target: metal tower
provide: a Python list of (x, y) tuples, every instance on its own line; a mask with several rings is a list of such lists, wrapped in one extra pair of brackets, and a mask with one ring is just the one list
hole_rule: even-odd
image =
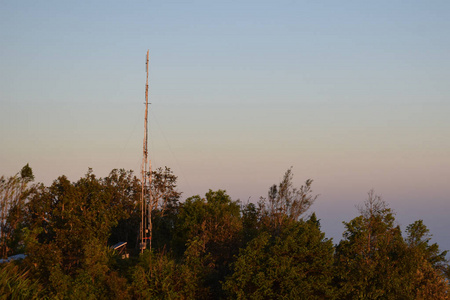
[(145, 122), (144, 129), (145, 131), (143, 145), (143, 158), (141, 172), (141, 220), (140, 232), (139, 241), (139, 245), (141, 253), (147, 248), (147, 245), (151, 250), (152, 227), (151, 218), (152, 206), (152, 202), (151, 188), (152, 180), (151, 161), (148, 157), (148, 87), (148, 75), (149, 53), (148, 49), (146, 59), (146, 75), (145, 98)]

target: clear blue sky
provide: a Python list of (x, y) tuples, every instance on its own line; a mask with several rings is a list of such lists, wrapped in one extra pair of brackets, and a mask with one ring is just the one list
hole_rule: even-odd
[(422, 218), (442, 247), (450, 250), (450, 198), (450, 1), (225, 1), (6, 1), (1, 1), (0, 9), (0, 174), (13, 175), (29, 162), (38, 180), (47, 184), (64, 173), (74, 182), (91, 167), (98, 176), (106, 176), (112, 168), (132, 169), (139, 173), (142, 149), (146, 50), (150, 49), (150, 153), (154, 167), (169, 165), (179, 177), (179, 187), (185, 197), (205, 193), (209, 189), (226, 189), (234, 199), (255, 201), (293, 165), (297, 185), (312, 177), (314, 190), (321, 195), (313, 207), (321, 219), (324, 231), (337, 242), (343, 230), (342, 223), (357, 215), (356, 204), (361, 203), (373, 187), (397, 212), (397, 220), (403, 229), (415, 220)]

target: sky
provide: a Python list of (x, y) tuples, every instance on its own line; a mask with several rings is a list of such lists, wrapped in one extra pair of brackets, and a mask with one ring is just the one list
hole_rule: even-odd
[(344, 230), (343, 223), (358, 215), (357, 205), (363, 203), (372, 188), (396, 213), (397, 222), (403, 230), (415, 220), (423, 219), (441, 248), (450, 250), (450, 104), (450, 1), (111, 1), (2, 1), (0, 5), (0, 175), (15, 175), (27, 162), (32, 167), (37, 181), (49, 184), (62, 174), (75, 182), (92, 167), (96, 176), (105, 177), (114, 168), (132, 169), (138, 175), (141, 167), (145, 101), (145, 55), (150, 50), (149, 77), (149, 147), (153, 168), (169, 166), (178, 177), (179, 189), (185, 198), (223, 188), (235, 200), (256, 202), (272, 185), (280, 182), (285, 171), (292, 166), (296, 187), (313, 178), (313, 192), (320, 195), (310, 210), (315, 211), (327, 236), (338, 242)]

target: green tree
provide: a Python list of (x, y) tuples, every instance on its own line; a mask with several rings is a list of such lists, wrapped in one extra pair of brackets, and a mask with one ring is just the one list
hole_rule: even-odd
[(174, 232), (175, 224), (179, 206), (179, 200), (182, 193), (177, 191), (177, 176), (175, 176), (170, 168), (166, 167), (164, 169), (159, 168), (152, 172), (152, 191), (153, 209), (151, 217), (152, 233), (152, 245), (156, 246), (157, 249), (169, 249)]
[(399, 226), (395, 226), (395, 219), (392, 211), (382, 199), (371, 191), (368, 198), (360, 209), (360, 215), (349, 222), (343, 222), (347, 230), (343, 233), (344, 238), (336, 248), (336, 271), (335, 282), (340, 293), (338, 298), (345, 299), (445, 299), (448, 293), (442, 272), (438, 273), (438, 264), (444, 260), (445, 252), (440, 253), (436, 244), (428, 246), (427, 230), (420, 220), (407, 227), (408, 236), (405, 241), (402, 236)]
[(185, 253), (194, 242), (201, 245), (202, 250), (200, 259), (207, 267), (205, 284), (211, 288), (213, 294), (218, 295), (221, 293), (221, 287), (219, 281), (224, 279), (229, 270), (229, 263), (233, 261), (233, 257), (238, 251), (241, 242), (242, 224), (239, 201), (234, 201), (222, 190), (214, 191), (210, 190), (203, 198), (196, 196), (188, 198), (180, 207), (175, 229), (176, 233), (174, 240), (174, 250), (178, 258)]
[(111, 230), (108, 242), (110, 244), (115, 244), (119, 242), (127, 242), (128, 248), (137, 248), (137, 243), (139, 223), (141, 219), (139, 203), (141, 190), (140, 180), (136, 177), (132, 171), (126, 171), (123, 169), (115, 169), (110, 172), (109, 176), (102, 179), (102, 184), (112, 199), (111, 203), (120, 213), (117, 224)]
[(7, 178), (3, 176), (0, 177), (0, 257), (5, 258), (9, 255), (19, 252), (23, 252), (21, 241), (21, 229), (23, 221), (25, 205), (28, 200), (28, 196), (33, 187), (34, 186), (29, 187), (28, 184), (34, 180), (34, 176), (31, 169), (28, 164), (22, 168), (20, 172), (14, 176)]
[(310, 207), (318, 197), (318, 195), (313, 195), (311, 187), (313, 181), (309, 179), (299, 188), (294, 187), (293, 182), (293, 178), (292, 167), (286, 171), (282, 180), (279, 185), (273, 185), (269, 190), (267, 198), (261, 198), (258, 204), (259, 205), (260, 219), (266, 227), (269, 227), (275, 230), (279, 230), (285, 222), (297, 221)]
[(282, 227), (278, 235), (272, 235), (264, 230), (248, 244), (246, 248), (241, 250), (236, 262), (232, 264), (234, 272), (226, 280), (223, 287), (228, 293), (231, 299), (333, 299), (333, 289), (331, 283), (333, 275), (333, 248), (332, 241), (325, 238), (324, 233), (320, 231), (320, 226), (314, 214), (308, 221), (296, 221)]
[(22, 270), (16, 265), (12, 263), (0, 265), (0, 299), (45, 299), (44, 295), (44, 288), (40, 285), (39, 281), (34, 279), (30, 278), (29, 272)]
[(205, 248), (203, 243), (199, 238), (195, 238), (188, 242), (187, 248), (182, 257), (176, 261), (170, 254), (163, 252), (156, 253), (155, 251), (146, 250), (140, 256), (139, 264), (133, 269), (132, 284), (133, 297), (136, 299), (212, 299), (213, 295), (209, 287), (205, 282), (210, 271), (210, 255), (205, 254)]
[(64, 298), (75, 299), (130, 299), (131, 297), (128, 285), (126, 279), (122, 277), (110, 267), (114, 264), (111, 261), (115, 259), (113, 250), (103, 245), (96, 240), (90, 240), (84, 246), (84, 256), (81, 267), (71, 282), (71, 286), (69, 290), (69, 295), (66, 294)]
[(406, 283), (403, 279), (402, 258), (405, 253), (405, 244), (401, 235), (400, 228), (394, 225), (395, 218), (392, 211), (381, 198), (370, 191), (368, 197), (363, 206), (359, 208), (361, 215), (348, 222), (343, 222), (347, 230), (343, 233), (344, 238), (336, 248), (336, 259), (338, 268), (337, 279), (341, 299), (402, 299), (401, 291), (405, 290)]
[(241, 210), (242, 217), (243, 231), (242, 236), (243, 234), (243, 245), (246, 245), (250, 241), (257, 236), (260, 229), (261, 229), (260, 222), (260, 213), (258, 209), (255, 204), (251, 203), (247, 203)]
[(422, 220), (418, 220), (408, 226), (406, 230), (407, 236), (406, 241), (408, 245), (408, 254), (412, 276), (410, 276), (411, 287), (410, 288), (411, 293), (415, 298), (426, 299), (447, 299), (450, 294), (450, 290), (448, 284), (448, 280), (445, 279), (445, 273), (448, 269), (448, 262), (446, 258), (447, 251), (441, 252), (437, 243), (430, 244), (432, 236)]
[(219, 248), (227, 247), (227, 250), (223, 249), (217, 256), (221, 256), (222, 252), (228, 252), (228, 249), (235, 245), (237, 239), (242, 227), (239, 202), (231, 200), (224, 190), (214, 191), (210, 190), (203, 199), (199, 196), (194, 196), (187, 199), (180, 207), (176, 227), (176, 237), (177, 249), (183, 253), (186, 248), (185, 245), (195, 237), (199, 237), (208, 248), (213, 252)]
[[(108, 178), (96, 178), (90, 169), (86, 176), (73, 183), (69, 182), (65, 176), (60, 177), (50, 186), (39, 185), (34, 192), (28, 204), (28, 217), (27, 222), (28, 228), (26, 241), (29, 267), (34, 273), (47, 286), (51, 287), (54, 293), (59, 293), (71, 286), (67, 283), (75, 278), (79, 278), (80, 274), (90, 264), (85, 264), (95, 252), (89, 251), (95, 243), (100, 247), (106, 247), (111, 231), (118, 225), (120, 220), (128, 218), (135, 210), (139, 187), (131, 174), (124, 171), (113, 171)], [(109, 269), (110, 265), (105, 265), (104, 269)], [(137, 227), (132, 229), (137, 232)]]
[(428, 228), (423, 224), (423, 220), (418, 220), (408, 226), (406, 229), (407, 236), (406, 241), (410, 249), (414, 250), (424, 259), (431, 264), (434, 268), (444, 270), (447, 261), (445, 257), (449, 251), (440, 251), (437, 243), (430, 244), (432, 236)]
[(241, 250), (232, 266), (232, 274), (228, 276), (222, 287), (232, 299), (326, 299), (333, 297), (333, 289), (331, 284), (333, 260), (333, 246), (331, 240), (326, 239), (324, 233), (320, 231), (320, 225), (314, 213), (307, 222), (301, 218), (317, 198), (312, 193), (311, 185), (313, 180), (307, 180), (305, 184), (299, 188), (294, 188), (292, 169), (288, 169), (279, 185), (273, 185), (269, 190), (267, 198), (261, 198), (257, 206), (248, 203), (242, 210), (244, 228), (243, 237), (246, 246)]
[(20, 175), (21, 179), (25, 182), (35, 181), (34, 180), (34, 176), (31, 168), (28, 163), (21, 169)]

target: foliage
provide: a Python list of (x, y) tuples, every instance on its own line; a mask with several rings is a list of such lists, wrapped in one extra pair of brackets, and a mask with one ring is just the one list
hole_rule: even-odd
[(209, 256), (204, 254), (205, 250), (202, 243), (199, 239), (195, 239), (190, 242), (181, 262), (177, 263), (176, 260), (165, 253), (156, 253), (146, 250), (140, 257), (140, 262), (134, 270), (133, 277), (133, 296), (137, 299), (211, 299), (210, 289), (205, 285), (205, 277), (209, 270)]
[(159, 209), (157, 210), (159, 216), (163, 216), (166, 210), (173, 210), (178, 204), (181, 193), (176, 190), (177, 184), (177, 176), (175, 176), (170, 168), (166, 167), (164, 169), (160, 168), (152, 172), (152, 198), (155, 203), (155, 208)]
[(300, 216), (305, 213), (314, 202), (318, 196), (313, 196), (311, 186), (313, 181), (310, 179), (306, 180), (305, 184), (298, 188), (293, 187), (293, 178), (292, 167), (286, 171), (282, 180), (279, 185), (273, 185), (269, 190), (267, 199), (262, 197), (258, 204), (263, 223), (268, 227), (278, 230), (283, 226), (283, 223), (299, 220)]
[(172, 239), (179, 207), (179, 200), (181, 196), (181, 193), (177, 191), (177, 176), (175, 176), (170, 168), (166, 167), (164, 169), (160, 168), (152, 172), (152, 198), (154, 202), (154, 208), (151, 215), (152, 227), (152, 245), (160, 250), (164, 249), (166, 250), (170, 249)]
[(28, 163), (21, 169), (20, 174), (20, 176), (23, 181), (27, 182), (34, 181), (34, 176), (31, 168)]
[[(19, 253), (26, 253), (27, 257), (21, 261), (0, 264), (0, 299), (282, 299), (448, 299), (450, 292), (447, 277), (450, 270), (445, 251), (441, 251), (436, 243), (431, 243), (431, 234), (420, 219), (407, 227), (405, 238), (395, 222), (395, 214), (382, 199), (371, 191), (368, 198), (359, 209), (359, 215), (344, 224), (343, 240), (336, 246), (326, 238), (314, 213), (305, 218), (306, 213), (317, 197), (312, 192), (312, 179), (299, 188), (294, 187), (291, 168), (286, 172), (280, 184), (271, 186), (267, 198), (262, 198), (257, 204), (234, 201), (224, 190), (208, 191), (204, 197), (194, 196), (179, 203), (181, 193), (176, 190), (177, 178), (169, 168), (155, 170), (152, 175), (152, 187), (154, 205), (152, 212), (153, 246), (138, 256), (136, 244), (141, 214), (140, 209), (141, 183), (131, 171), (114, 170), (105, 178), (97, 178), (91, 169), (79, 180), (71, 182), (63, 175), (49, 185), (31, 184), (34, 177), (31, 169), (27, 164), (17, 175), (8, 178), (0, 177), (0, 249), (3, 257)], [(130, 258), (126, 258), (108, 246), (123, 241), (127, 242)]]
[(18, 266), (12, 263), (8, 263), (0, 267), (0, 299), (44, 299), (44, 292), (43, 288), (36, 279), (31, 279), (28, 271), (20, 270)]
[(119, 220), (125, 219), (136, 212), (136, 186), (129, 174), (124, 171), (113, 171), (107, 179), (97, 179), (90, 169), (86, 176), (71, 184), (65, 176), (58, 177), (49, 188), (41, 185), (37, 188), (32, 196), (28, 205), (28, 215), (27, 224), (31, 231), (29, 240), (34, 239), (34, 243), (30, 243), (27, 251), (37, 257), (46, 248), (53, 249), (53, 257), (60, 257), (55, 263), (59, 264), (65, 272), (73, 275), (84, 257), (84, 246), (88, 241), (95, 240), (105, 246), (113, 228), (118, 225)]
[(118, 213), (116, 222), (111, 230), (108, 242), (109, 244), (113, 244), (124, 241), (128, 243), (129, 247), (135, 248), (138, 235), (138, 228), (140, 220), (140, 213), (138, 205), (141, 191), (140, 180), (134, 175), (132, 171), (126, 171), (123, 169), (113, 169), (108, 177), (101, 179), (102, 186), (104, 186), (111, 198), (110, 203)]
[(406, 240), (408, 248), (408, 254), (411, 258), (410, 263), (410, 267), (414, 273), (411, 278), (412, 292), (417, 298), (426, 299), (447, 299), (450, 293), (448, 282), (445, 278), (445, 273), (448, 269), (446, 257), (447, 251), (440, 252), (438, 244), (434, 243), (430, 245), (431, 235), (427, 227), (424, 225), (422, 220), (418, 220), (408, 226), (406, 230), (407, 234)]
[(237, 260), (233, 265), (234, 273), (229, 276), (224, 284), (225, 289), (233, 299), (273, 299), (281, 297), (288, 299), (328, 299), (333, 297), (333, 287), (331, 286), (333, 257), (333, 246), (331, 240), (326, 239), (321, 231), (314, 214), (310, 220), (292, 223), (282, 228), (278, 236), (274, 236), (264, 230), (243, 249), (239, 253)]
[(343, 222), (347, 230), (343, 233), (344, 238), (336, 248), (336, 263), (337, 268), (335, 280), (340, 292), (339, 299), (438, 299), (447, 297), (447, 284), (439, 270), (438, 265), (444, 261), (445, 253), (440, 253), (436, 245), (428, 245), (429, 239), (425, 237), (428, 231), (420, 220), (407, 227), (408, 236), (405, 242), (402, 236), (400, 228), (394, 224), (395, 219), (392, 211), (382, 199), (371, 191), (367, 200), (360, 209), (361, 215), (348, 222)]
[(199, 196), (194, 196), (189, 198), (180, 206), (176, 226), (173, 249), (177, 257), (191, 250), (194, 243), (201, 247), (201, 259), (210, 261), (209, 266), (205, 271), (207, 276), (206, 280), (206, 284), (212, 289), (215, 294), (221, 293), (221, 289), (219, 281), (224, 279), (229, 270), (228, 265), (233, 260), (233, 256), (237, 254), (241, 242), (242, 224), (240, 210), (240, 202), (231, 200), (224, 190), (214, 191), (210, 190), (203, 199)]
[(260, 222), (260, 213), (257, 208), (255, 204), (251, 203), (247, 203), (241, 210), (242, 218), (243, 229), (242, 233), (243, 245), (246, 245), (250, 241), (257, 236), (260, 229), (261, 229)]
[(24, 215), (25, 204), (26, 204), (28, 195), (34, 186), (28, 187), (29, 182), (34, 181), (34, 176), (31, 169), (28, 164), (22, 168), (21, 172), (13, 176), (6, 178), (3, 176), (0, 177), (0, 258), (4, 258), (13, 253), (23, 252), (21, 240), (21, 227)]

